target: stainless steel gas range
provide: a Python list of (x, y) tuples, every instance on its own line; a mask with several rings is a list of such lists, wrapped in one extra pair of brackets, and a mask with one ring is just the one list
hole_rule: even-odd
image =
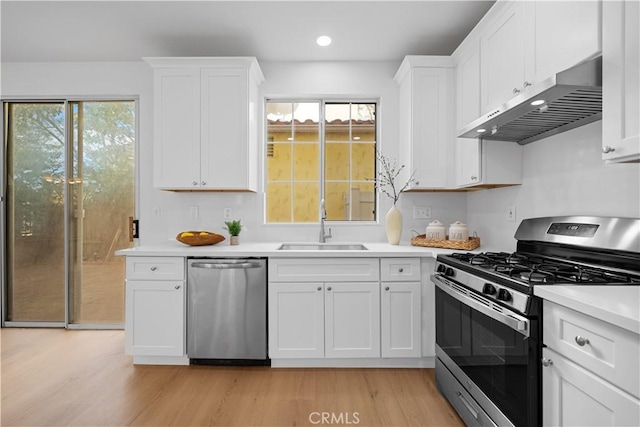
[(456, 253), (437, 256), (436, 273), (431, 277), (436, 286), (436, 378), (439, 389), (456, 409), (468, 426), (541, 426), (541, 388), (542, 302), (532, 293), (535, 285), (640, 285), (640, 219), (573, 216), (539, 218), (523, 220), (516, 232), (517, 252)]

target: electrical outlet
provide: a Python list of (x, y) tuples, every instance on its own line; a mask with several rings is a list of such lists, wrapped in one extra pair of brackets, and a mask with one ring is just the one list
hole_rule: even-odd
[(197, 219), (198, 217), (198, 206), (191, 206), (190, 209), (189, 214), (191, 219)]
[(516, 219), (516, 206), (514, 205), (510, 206), (507, 206), (507, 221), (512, 222), (514, 222)]
[(232, 209), (230, 208), (224, 208), (223, 212), (223, 216), (224, 220), (231, 220), (232, 214)]
[(427, 219), (431, 218), (431, 208), (429, 207), (414, 207), (413, 210), (413, 218), (416, 219)]

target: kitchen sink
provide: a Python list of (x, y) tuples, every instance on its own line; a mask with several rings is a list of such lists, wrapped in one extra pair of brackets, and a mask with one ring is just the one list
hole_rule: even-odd
[(306, 250), (310, 251), (327, 250), (368, 250), (364, 245), (360, 244), (343, 244), (335, 243), (337, 244), (317, 243), (283, 243), (277, 250)]

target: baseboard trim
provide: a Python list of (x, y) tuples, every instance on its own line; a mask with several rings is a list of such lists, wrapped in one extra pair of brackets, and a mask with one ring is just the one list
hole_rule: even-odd
[(327, 358), (293, 359), (271, 359), (271, 364), (272, 368), (291, 368), (295, 367), (312, 368), (435, 368), (435, 357), (423, 357), (421, 358), (397, 358), (391, 359), (373, 358), (369, 359), (357, 358), (325, 359)]

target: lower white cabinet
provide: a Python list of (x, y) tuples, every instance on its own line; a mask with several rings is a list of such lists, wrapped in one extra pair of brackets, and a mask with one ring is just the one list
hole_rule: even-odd
[(421, 357), (421, 282), (383, 282), (381, 293), (381, 354), (383, 358), (400, 357)]
[(640, 369), (638, 363), (640, 355), (640, 338), (638, 334), (549, 301), (544, 301), (544, 313), (543, 330), (544, 344), (542, 364), (543, 398), (543, 425), (560, 426), (640, 426)]
[(140, 257), (136, 256), (126, 258), (125, 333), (125, 353), (135, 357), (146, 357), (186, 356), (186, 330), (185, 257)]
[(380, 309), (379, 282), (320, 282), (298, 283), (269, 283), (269, 354), (271, 358), (319, 358), (380, 357)]
[(568, 359), (545, 347), (543, 351), (543, 363), (550, 365), (543, 368), (543, 425), (548, 426), (636, 426), (640, 425), (640, 401), (600, 378)]
[(125, 350), (127, 354), (135, 356), (183, 356), (185, 352), (185, 290), (184, 281), (147, 281), (127, 280), (126, 286), (125, 331)]
[(379, 282), (355, 282), (353, 283), (326, 283), (325, 290), (325, 357), (329, 358), (370, 357), (380, 357), (380, 293)]
[(269, 338), (269, 357), (274, 358), (324, 358), (324, 284), (311, 282), (307, 283), (291, 282), (293, 283), (269, 283), (268, 296)]
[(350, 358), (418, 358), (422, 356), (421, 299), (421, 283), (420, 262), (419, 258), (351, 259), (298, 259), (270, 259), (268, 300), (269, 322), (269, 355), (271, 359)]

